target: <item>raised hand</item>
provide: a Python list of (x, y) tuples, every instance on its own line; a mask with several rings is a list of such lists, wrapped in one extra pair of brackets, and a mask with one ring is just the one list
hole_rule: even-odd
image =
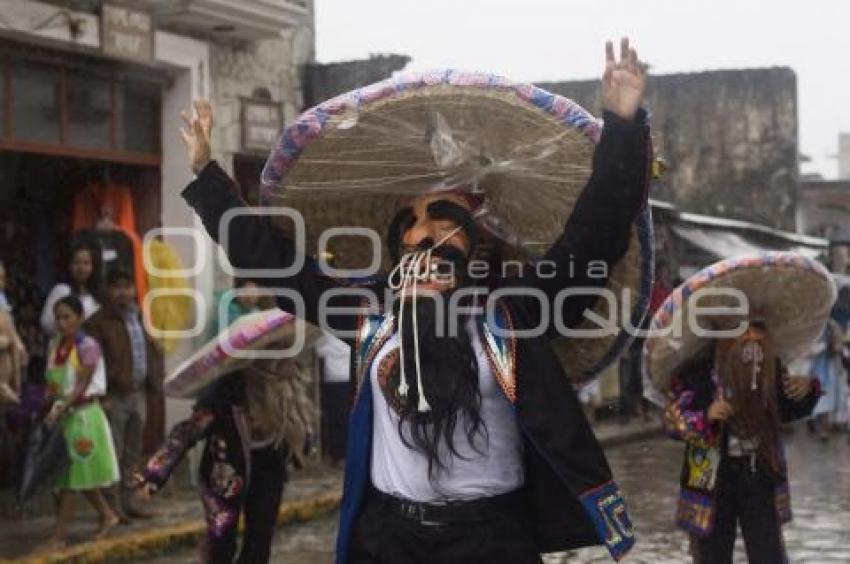
[(186, 147), (188, 159), (193, 172), (198, 173), (211, 159), (211, 135), (213, 123), (213, 114), (212, 107), (208, 99), (200, 98), (193, 102), (195, 116), (191, 118), (188, 112), (182, 110), (181, 114), (184, 124), (180, 131), (183, 140)]
[(639, 60), (635, 49), (630, 47), (628, 38), (622, 38), (620, 46), (620, 60), (616, 61), (613, 43), (609, 41), (606, 45), (606, 65), (602, 80), (602, 86), (603, 108), (626, 120), (633, 120), (644, 94), (646, 83), (646, 75)]
[(726, 421), (733, 413), (733, 409), (731, 404), (726, 400), (722, 398), (715, 400), (710, 406), (707, 412), (709, 420), (714, 421)]
[(44, 421), (49, 427), (55, 424), (64, 416), (65, 410), (65, 406), (62, 402), (56, 401), (52, 406), (47, 416), (45, 417)]
[(791, 399), (796, 402), (801, 401), (806, 398), (811, 391), (812, 381), (808, 376), (787, 376), (783, 379), (782, 383), (785, 394)]
[(156, 493), (157, 493), (158, 489), (156, 485), (150, 482), (146, 481), (143, 475), (138, 473), (134, 475), (134, 496), (140, 501), (145, 502), (149, 502)]

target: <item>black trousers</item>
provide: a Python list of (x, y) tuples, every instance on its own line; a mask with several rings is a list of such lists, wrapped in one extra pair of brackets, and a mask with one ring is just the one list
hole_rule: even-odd
[(220, 536), (207, 535), (207, 544), (202, 550), (202, 560), (214, 564), (231, 564), (236, 553), (238, 534), (237, 526), (240, 510), (244, 514), (245, 522), (241, 547), (236, 563), (241, 564), (263, 564), (269, 561), (271, 547), (284, 486), (287, 476), (285, 463), (286, 455), (286, 447), (278, 448), (269, 447), (251, 450), (251, 473), (249, 485), (236, 505), (232, 509), (233, 517), (232, 526), (228, 527)]
[(695, 564), (732, 564), (737, 525), (740, 521), (749, 564), (783, 564), (787, 562), (781, 527), (775, 503), (775, 478), (759, 463), (753, 472), (749, 457), (736, 458), (725, 458), (721, 463), (717, 479), (716, 518), (714, 530), (708, 538), (691, 537)]
[(390, 510), (373, 496), (369, 496), (354, 528), (349, 563), (354, 564), (541, 564), (542, 560), (536, 547), (523, 511), (493, 511), (483, 519), (466, 522), (446, 524), (425, 524)]
[(345, 456), (349, 407), (350, 386), (349, 382), (323, 382), (321, 390), (322, 430), (322, 444), (325, 455), (334, 463), (344, 460)]

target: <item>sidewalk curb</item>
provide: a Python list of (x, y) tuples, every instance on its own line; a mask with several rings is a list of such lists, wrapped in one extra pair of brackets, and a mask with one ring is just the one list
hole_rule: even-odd
[[(12, 564), (98, 563), (107, 562), (130, 561), (158, 554), (176, 547), (193, 545), (201, 538), (206, 528), (204, 520), (194, 520), (171, 526), (117, 536), (102, 540), (73, 545), (62, 551), (50, 554), (34, 555), (18, 559), (8, 560), (0, 559), (0, 564)], [(278, 526), (313, 520), (329, 513), (339, 506), (341, 495), (339, 490), (313, 497), (286, 502), (281, 506), (278, 516)]]
[[(47, 564), (70, 563), (96, 563), (130, 561), (159, 554), (175, 548), (195, 545), (207, 529), (203, 520), (193, 520), (175, 525), (120, 535), (103, 540), (76, 544), (62, 551), (50, 554), (38, 554), (16, 559), (0, 559), (0, 564)], [(281, 506), (278, 516), (278, 526), (313, 520), (331, 512), (339, 506), (342, 492), (332, 491), (321, 495), (286, 502)], [(618, 434), (600, 439), (600, 443), (603, 448), (616, 447), (657, 437), (662, 435), (662, 426), (660, 425), (627, 433)]]

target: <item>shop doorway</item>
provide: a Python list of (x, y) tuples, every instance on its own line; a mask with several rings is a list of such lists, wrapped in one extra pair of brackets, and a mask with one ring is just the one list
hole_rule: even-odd
[[(160, 171), (158, 167), (122, 164), (33, 153), (0, 151), (0, 255), (7, 272), (6, 294), (12, 306), (16, 325), (30, 355), (26, 376), (27, 389), (32, 390), (35, 401), (38, 388), (43, 384), (48, 337), (40, 323), (46, 297), (55, 284), (65, 279), (71, 244), (97, 230), (90, 220), (99, 214), (97, 197), (106, 196), (109, 202), (123, 202), (132, 213), (135, 239), (140, 242), (144, 233), (160, 225), (161, 211)], [(146, 448), (155, 449), (164, 434), (164, 401), (160, 395), (149, 400)], [(12, 455), (12, 460), (0, 460), (0, 464), (7, 469), (0, 478), (0, 488), (13, 486), (17, 477), (22, 456)], [(27, 429), (6, 428), (7, 449), (16, 445), (23, 449)], [(129, 259), (135, 270), (141, 264), (140, 245), (133, 245)], [(115, 232), (102, 234), (108, 237), (126, 237), (119, 229), (125, 218), (119, 224), (117, 216)], [(125, 257), (106, 257), (105, 247), (102, 258), (116, 259)]]

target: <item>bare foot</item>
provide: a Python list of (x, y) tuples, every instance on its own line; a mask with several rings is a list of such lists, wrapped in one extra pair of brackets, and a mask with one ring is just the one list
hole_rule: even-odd
[(122, 522), (116, 513), (112, 513), (105, 518), (101, 519), (100, 525), (95, 533), (94, 538), (96, 540), (100, 540), (107, 537), (112, 530)]

